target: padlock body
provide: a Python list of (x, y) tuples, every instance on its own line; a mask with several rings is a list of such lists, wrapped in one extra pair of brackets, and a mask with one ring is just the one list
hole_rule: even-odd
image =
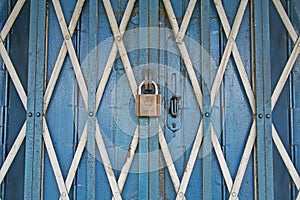
[(157, 117), (161, 115), (161, 97), (160, 95), (150, 94), (137, 94), (136, 97), (136, 115), (140, 117)]

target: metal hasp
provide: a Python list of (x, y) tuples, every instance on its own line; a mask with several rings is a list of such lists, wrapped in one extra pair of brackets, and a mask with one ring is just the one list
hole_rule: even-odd
[(140, 117), (157, 117), (161, 115), (161, 95), (158, 94), (158, 88), (157, 84), (153, 81), (152, 80), (152, 84), (154, 87), (154, 94), (142, 94), (142, 87), (145, 86), (145, 81), (144, 81), (139, 85), (138, 90), (138, 92), (136, 96), (136, 115)]
[(172, 117), (177, 117), (179, 108), (179, 98), (176, 96), (172, 96), (172, 98), (170, 100), (170, 106), (169, 111)]

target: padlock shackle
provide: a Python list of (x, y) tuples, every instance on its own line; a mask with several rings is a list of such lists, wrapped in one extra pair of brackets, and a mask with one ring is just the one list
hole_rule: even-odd
[[(142, 81), (138, 88), (138, 94), (141, 95), (142, 89), (142, 87), (145, 83), (145, 81)], [(155, 91), (155, 95), (158, 95), (158, 86), (157, 85), (153, 80), (152, 83), (154, 85)]]

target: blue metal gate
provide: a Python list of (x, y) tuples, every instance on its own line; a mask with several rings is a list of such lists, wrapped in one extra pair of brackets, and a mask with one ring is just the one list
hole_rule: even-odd
[[(300, 65), (299, 61), (300, 45), (300, 3), (296, 0), (213, 0), (127, 0), (45, 0), (1, 0), (0, 5), (0, 101), (1, 109), (0, 128), (1, 132), (0, 167), (1, 199), (206, 199), (300, 199), (300, 161), (299, 157), (300, 133)], [(162, 97), (162, 114), (159, 118), (136, 117), (134, 108), (137, 86), (144, 80), (148, 82), (155, 81), (159, 86), (159, 92)]]

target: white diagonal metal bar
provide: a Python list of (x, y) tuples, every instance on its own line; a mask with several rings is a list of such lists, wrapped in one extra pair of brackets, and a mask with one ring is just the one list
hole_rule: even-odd
[(293, 67), (300, 52), (300, 37), (299, 37), (296, 42), (293, 50), (286, 64), (278, 82), (273, 92), (271, 100), (271, 106), (272, 110), (273, 110), (280, 95), (287, 80)]
[(214, 82), (211, 89), (211, 108), (215, 107), (214, 106), (215, 100), (218, 94), (219, 90), (225, 71), (227, 65), (233, 48), (239, 29), (245, 12), (246, 7), (248, 3), (248, 0), (244, 0), (242, 1), (241, 1), (235, 18), (231, 31), (228, 37), (229, 38), (226, 45), (223, 56), (222, 57)]
[[(136, 83), (132, 69), (127, 55), (126, 50), (124, 46), (120, 32), (117, 28), (117, 25), (113, 12), (110, 2), (105, 0), (103, 1), (106, 9), (107, 15), (109, 16), (109, 20), (111, 25), (112, 30), (116, 40), (117, 40), (117, 47), (118, 47), (125, 70), (126, 75), (127, 75), (132, 92), (135, 98), (136, 90)], [(170, 171), (171, 177), (177, 177), (177, 178), (179, 182), (178, 176), (176, 172), (176, 170), (172, 171)], [(168, 149), (164, 148), (164, 152), (169, 152)]]
[[(66, 181), (66, 186), (69, 192), (71, 185), (73, 181), (80, 161), (87, 141), (87, 123), (86, 123), (81, 137), (77, 148), (68, 173)], [(106, 65), (99, 84), (98, 87), (96, 94), (96, 107), (95, 112), (97, 111), (99, 106), (106, 86), (109, 76), (110, 76), (112, 67), (117, 54), (117, 47), (115, 43), (114, 43)], [(122, 35), (123, 35), (126, 29), (127, 25), (129, 21), (130, 15), (132, 11), (134, 6), (135, 0), (129, 0), (120, 25), (120, 31)], [(125, 174), (121, 172), (118, 183), (120, 185), (124, 184), (126, 180), (127, 174)], [(134, 147), (135, 143), (135, 134), (131, 145), (133, 147)], [(127, 159), (124, 165), (128, 165), (129, 162), (130, 164), (130, 159)], [(133, 148), (132, 148), (129, 150), (133, 150)], [(118, 186), (121, 188), (123, 187)], [(122, 191), (122, 189), (119, 190)]]
[[(186, 167), (185, 173), (180, 184), (174, 165), (171, 165), (169, 170), (170, 174), (174, 172), (174, 178), (171, 176), (174, 187), (177, 193), (177, 199), (183, 199), (188, 182), (193, 169), (196, 158), (198, 154), (203, 136), (203, 120), (201, 120), (194, 142), (193, 149), (192, 149), (188, 163)], [(189, 75), (197, 100), (200, 109), (203, 113), (202, 95), (198, 81), (193, 68), (192, 63), (190, 59), (189, 54), (186, 48), (184, 41), (178, 41), (177, 37), (177, 42), (180, 53), (183, 59)], [(171, 4), (169, 0), (164, 0), (163, 2), (169, 18), (173, 31), (174, 35), (177, 36), (179, 31), (179, 27)], [(187, 28), (188, 24), (190, 20), (190, 14), (185, 14), (184, 21), (186, 25), (181, 29), (181, 32), (185, 32)], [(168, 159), (172, 159), (170, 153), (169, 156), (163, 155)], [(193, 1), (189, 6), (195, 6)], [(164, 137), (161, 133), (163, 139), (164, 141)], [(165, 143), (166, 147), (168, 145)], [(165, 152), (168, 153), (170, 152)]]
[[(5, 64), (9, 74), (20, 98), (25, 110), (27, 110), (27, 97), (24, 89), (17, 74), (15, 69), (3, 43), (3, 40), (5, 40), (14, 23), (20, 12), (25, 2), (25, 0), (18, 0), (15, 5), (13, 9), (5, 23), (1, 31), (0, 36), (0, 53)], [(23, 142), (26, 135), (26, 121), (25, 121), (22, 126), (22, 127), (9, 152), (0, 170), (0, 182), (1, 184), (8, 171)]]
[[(64, 199), (67, 195), (72, 183), (73, 179), (69, 177), (73, 176), (72, 175), (68, 176), (66, 180), (66, 184), (62, 186), (63, 178), (61, 175), (61, 173), (59, 165), (52, 142), (48, 128), (44, 133), (43, 132), (45, 138), (49, 138), (45, 141), (46, 146), (51, 147), (52, 145), (53, 149), (50, 150), (52, 151), (48, 151), (49, 156), (55, 175), (57, 183), (58, 183), (61, 194), (61, 198), (59, 199)], [(67, 52), (67, 48), (66, 47), (65, 42), (63, 42), (60, 52), (50, 79), (44, 98), (44, 113), (46, 113), (48, 106), (60, 72)], [(76, 4), (71, 20), (69, 26), (69, 30), (72, 36), (73, 34), (75, 29), (83, 7), (85, 0), (79, 0)], [(75, 165), (72, 165), (73, 163), (72, 163), (69, 172), (70, 171), (75, 172), (77, 168), (73, 169)], [(82, 148), (82, 143), (84, 143), (84, 139), (82, 142), (79, 142), (78, 149), (79, 150)], [(75, 163), (79, 163), (78, 159), (75, 159), (78, 157), (75, 157), (74, 162)], [(80, 152), (76, 150), (75, 156), (78, 155), (77, 152)], [(45, 120), (45, 125), (47, 128), (46, 118)], [(84, 144), (83, 147), (84, 149)]]
[[(176, 192), (177, 193), (178, 193), (180, 185), (180, 181), (178, 176), (177, 173), (174, 163), (172, 159), (172, 157), (168, 148), (168, 145), (164, 136), (164, 134), (161, 128), (161, 126), (159, 126), (159, 142), (163, 156), (164, 156), (165, 162), (167, 166), (169, 173), (170, 174), (173, 185)], [(182, 198), (185, 199), (184, 195), (182, 193)]]
[[(45, 92), (44, 99), (44, 110), (47, 110), (53, 92), (58, 78), (63, 65), (63, 63), (67, 54), (67, 49), (65, 41), (63, 41), (63, 44), (62, 44), (56, 61), (51, 75), (49, 81), (48, 85)], [(68, 29), (70, 33), (71, 38), (72, 37), (76, 28), (77, 23), (81, 14), (83, 6), (85, 2), (85, 0), (78, 0), (75, 7)]]
[(129, 150), (127, 154), (126, 159), (121, 170), (121, 172), (118, 181), (118, 186), (121, 193), (122, 193), (124, 187), (128, 174), (129, 171), (136, 151), (139, 139), (139, 123), (136, 127), (131, 143), (129, 147)]
[[(243, 85), (251, 107), (253, 113), (255, 113), (255, 99), (249, 79), (242, 61), (238, 48), (235, 42), (234, 42), (232, 51), (234, 59), (236, 63), (238, 71), (240, 75)], [(222, 0), (216, 0), (214, 1), (219, 17), (221, 22), (225, 33), (228, 39), (229, 39), (230, 36), (231, 28), (226, 15), (225, 10), (221, 1)]]
[[(69, 199), (68, 194), (68, 190), (64, 182), (59, 164), (56, 155), (50, 135), (45, 118), (44, 117), (44, 121), (45, 131), (43, 131), (43, 137), (46, 145), (50, 160), (54, 173), (61, 195), (60, 199)], [(55, 68), (50, 80), (52, 81), (48, 85), (49, 90), (44, 97), (45, 101), (44, 106), (44, 114), (46, 111), (50, 100), (62, 66), (64, 59), (66, 55), (66, 50), (63, 48), (65, 43), (64, 43), (59, 55), (58, 62), (56, 62)], [(77, 81), (82, 93), (83, 99), (86, 106), (87, 104), (87, 95), (83, 94), (86, 90), (86, 94), (87, 94), (87, 90), (83, 76), (81, 71), (79, 65), (76, 54), (72, 56), (75, 52), (71, 51), (70, 56), (74, 65), (74, 58), (77, 62), (77, 68), (73, 65)], [(70, 28), (72, 33), (73, 34), (78, 20), (81, 12), (84, 1), (78, 1), (75, 8), (70, 24)], [(55, 5), (56, 11), (58, 12), (63, 10), (56, 10), (60, 8), (60, 5)], [(61, 20), (64, 19), (63, 14), (64, 13), (60, 13)], [(68, 35), (70, 37), (65, 37), (66, 40), (70, 40), (72, 36)], [(71, 48), (74, 50), (73, 44), (71, 44)], [(70, 179), (67, 179), (67, 183), (69, 183)], [(75, 158), (75, 163), (77, 161)]]
[(132, 69), (127, 53), (122, 37), (122, 35), (119, 29), (111, 4), (109, 0), (103, 0), (103, 3), (107, 14), (111, 29), (113, 33), (115, 40), (115, 42), (119, 51), (120, 55), (126, 74), (129, 81), (130, 87), (135, 98), (137, 86)]
[(13, 25), (21, 10), (25, 2), (25, 0), (18, 0), (15, 5), (6, 22), (1, 31), (0, 36), (3, 40), (5, 40)]
[[(232, 182), (230, 176), (227, 165), (218, 142), (217, 138), (214, 138), (215, 142), (213, 141), (214, 148), (220, 164), (221, 168), (228, 190), (230, 193), (230, 199), (237, 199), (240, 187), (247, 167), (250, 156), (252, 151), (256, 136), (255, 125), (255, 121), (253, 121), (247, 141), (245, 146), (244, 151), (235, 180), (232, 187)], [(234, 42), (232, 51), (234, 59), (237, 65), (238, 70), (244, 87), (253, 113), (255, 113), (255, 99), (253, 91), (246, 72), (239, 52), (236, 43)], [(228, 39), (231, 29), (224, 8), (220, 0), (215, 0), (214, 2), (220, 19), (226, 35)]]
[(15, 69), (7, 51), (3, 43), (12, 27), (22, 8), (25, 2), (25, 0), (18, 0), (9, 16), (2, 29), (0, 35), (0, 53), (5, 64), (8, 72), (15, 87), (23, 105), (26, 111), (27, 107), (27, 99), (25, 91), (23, 87)]
[[(271, 109), (273, 110), (283, 89), (284, 86), (300, 52), (300, 39), (289, 18), (280, 1), (278, 0), (272, 0), (290, 36), (294, 43), (294, 47), (292, 52), (288, 60), (273, 92), (271, 100)], [(300, 177), (284, 146), (273, 123), (272, 125), (272, 134), (273, 140), (279, 152), (282, 159), (286, 166), (288, 171), (294, 182), (298, 190), (297, 200), (300, 200)]]
[(27, 97), (25, 91), (21, 82), (19, 78), (11, 60), (6, 50), (2, 40), (0, 39), (0, 53), (6, 66), (6, 68), (14, 85), (19, 96), (21, 100), (23, 106), (27, 111)]
[[(190, 78), (195, 95), (200, 109), (203, 114), (202, 94), (198, 81), (197, 77), (193, 68), (193, 66), (188, 52), (185, 44), (183, 40), (182, 43), (178, 43), (178, 47), (182, 58), (184, 62), (186, 69)], [(169, 0), (163, 0), (163, 3), (169, 19), (175, 37), (177, 36), (179, 31), (179, 27), (177, 21), (176, 22), (176, 17), (171, 4)], [(185, 32), (183, 29), (182, 32)]]
[[(117, 28), (117, 25), (110, 2), (104, 0), (104, 2), (107, 14), (109, 17), (110, 22), (115, 38), (119, 43), (117, 43), (117, 46), (122, 58), (123, 55), (123, 63), (125, 70), (126, 76), (127, 74), (128, 79), (132, 92), (135, 98), (136, 90), (136, 83), (132, 69), (122, 40), (122, 36), (118, 38), (120, 32)], [(175, 169), (171, 156), (170, 156), (168, 160), (172, 161), (171, 167), (173, 164), (174, 170), (169, 170), (172, 180), (177, 178), (178, 182), (179, 182), (178, 176)], [(165, 141), (163, 134), (160, 134), (160, 145), (164, 147), (163, 152), (170, 155), (170, 153), (167, 147), (167, 145), (162, 145), (161, 141)], [(122, 53), (120, 49), (124, 51)], [(159, 125), (159, 129), (161, 130), (161, 128)]]
[(285, 10), (280, 1), (281, 0), (273, 0), (273, 2), (282, 20), (282, 21), (284, 24), (288, 32), (294, 43), (296, 43), (296, 41), (298, 37), (298, 35), (291, 22)]
[(226, 184), (229, 192), (230, 191), (231, 191), (233, 183), (228, 167), (225, 159), (219, 142), (218, 139), (215, 129), (212, 123), (211, 124), (211, 136), (212, 144), (216, 154), (221, 170)]
[(70, 56), (71, 61), (75, 74), (79, 88), (83, 98), (86, 110), (88, 110), (88, 92), (85, 80), (84, 79), (80, 66), (74, 47), (72, 42), (70, 33), (67, 27), (67, 25), (64, 16), (59, 0), (52, 0), (53, 4), (58, 20), (62, 33), (64, 37), (65, 43)]
[(298, 190), (300, 190), (300, 178), (298, 173), (286, 150), (282, 142), (274, 125), (273, 123), (272, 125), (272, 132), (273, 140), (283, 161), (286, 166), (286, 167)]
[(119, 200), (121, 200), (122, 199), (119, 188), (117, 183), (116, 178), (113, 171), (105, 145), (104, 140), (103, 142), (102, 134), (100, 130), (99, 124), (100, 123), (96, 122), (96, 132), (95, 137), (98, 148), (107, 176), (112, 192), (114, 199)]
[(87, 140), (87, 124), (86, 122), (82, 133), (80, 140), (77, 146), (73, 159), (69, 170), (68, 173), (65, 183), (67, 191), (69, 192), (71, 188), (72, 184), (73, 181), (76, 174), (76, 172), (78, 168), (80, 161), (81, 160), (83, 151), (84, 151)]
[(230, 198), (232, 200), (237, 199), (242, 182), (244, 176), (246, 171), (251, 154), (252, 150), (253, 149), (256, 137), (256, 120), (255, 118), (252, 124), (248, 138), (245, 146), (241, 161), (240, 162), (236, 177), (231, 190), (230, 194)]
[(23, 142), (26, 135), (26, 123), (25, 121), (14, 143), (9, 152), (9, 153), (6, 158), (2, 166), (1, 165), (0, 176), (0, 182), (1, 184), (10, 167)]
[(197, 0), (190, 0), (187, 8), (185, 12), (185, 14), (178, 33), (176, 36), (176, 42), (181, 43), (182, 43), (183, 39), (184, 39), (185, 35), (186, 32), (192, 15), (196, 4), (197, 2)]
[[(113, 46), (110, 53), (104, 70), (99, 84), (97, 89), (96, 96), (96, 109), (97, 111), (99, 106), (103, 95), (106, 85), (108, 81), (109, 76), (110, 76), (113, 65), (118, 52), (118, 50), (116, 42), (114, 42)], [(121, 35), (121, 39), (123, 36), (129, 21), (131, 13), (132, 13), (136, 0), (129, 0), (122, 19), (120, 24), (119, 31)]]
[(177, 192), (177, 195), (176, 200), (181, 200), (185, 193), (189, 182), (190, 177), (192, 173), (199, 150), (202, 142), (203, 136), (203, 120), (201, 120), (193, 145), (188, 162), (185, 169), (182, 180), (181, 181), (179, 189)]
[(61, 196), (59, 197), (62, 199), (69, 199), (68, 193), (64, 181), (59, 164), (57, 158), (53, 144), (50, 136), (48, 127), (46, 121), (45, 117), (43, 117), (43, 125), (44, 129), (43, 134), (44, 141), (48, 154), (51, 164), (56, 180), (60, 193)]

